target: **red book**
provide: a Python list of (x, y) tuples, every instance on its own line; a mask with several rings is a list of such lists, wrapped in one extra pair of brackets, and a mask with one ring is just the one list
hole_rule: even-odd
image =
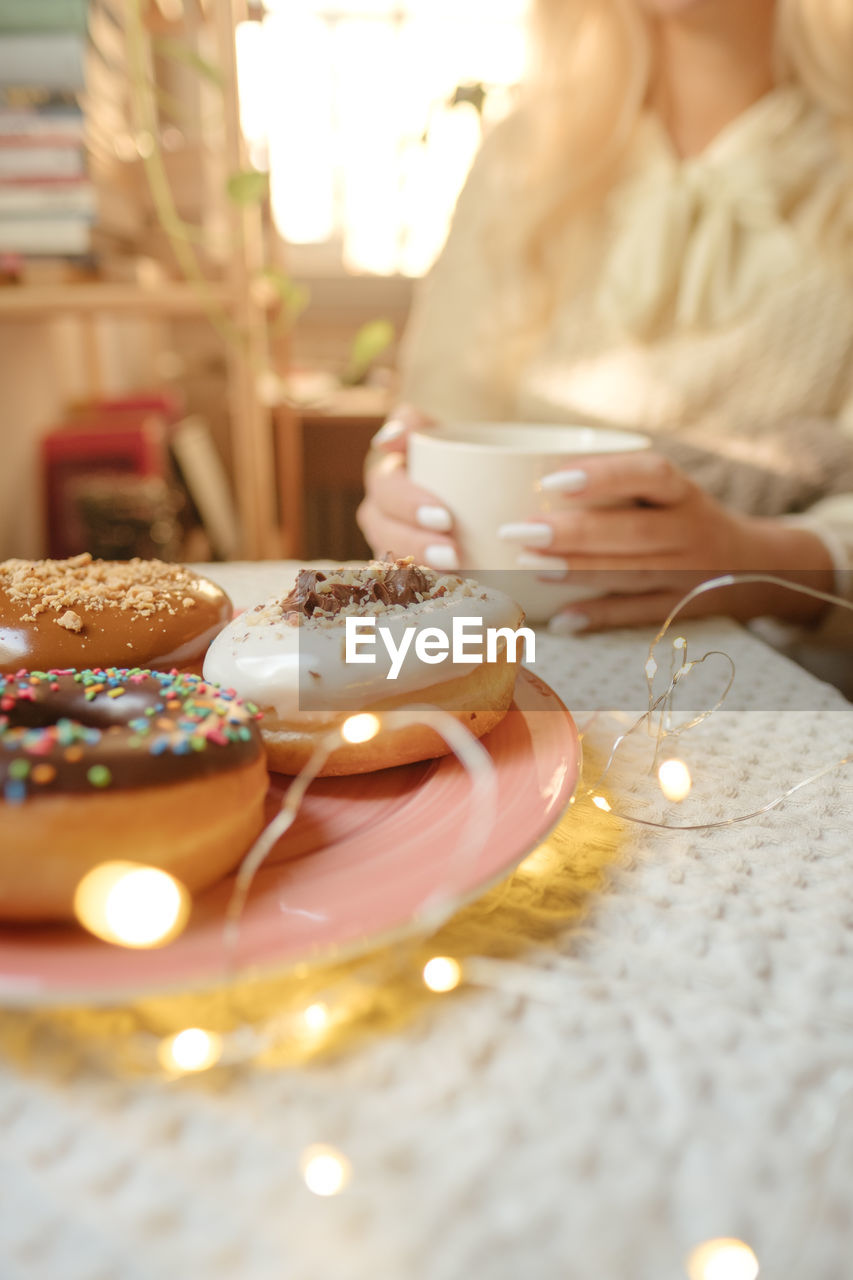
[(115, 414), (90, 412), (88, 417), (56, 427), (45, 435), (42, 441), (42, 456), (47, 517), (48, 553), (52, 558), (65, 558), (90, 549), (80, 514), (78, 496), (81, 486), (94, 476), (155, 477), (168, 481), (172, 475), (168, 444), (169, 431), (164, 415), (142, 408)]
[(153, 413), (158, 414), (169, 423), (176, 421), (184, 412), (183, 399), (177, 394), (167, 390), (142, 390), (119, 397), (79, 402), (72, 407), (71, 416), (74, 420), (124, 420), (125, 415), (137, 415), (141, 413)]

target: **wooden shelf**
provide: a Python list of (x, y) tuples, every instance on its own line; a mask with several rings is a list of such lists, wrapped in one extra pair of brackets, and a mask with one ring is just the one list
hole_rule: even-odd
[[(262, 209), (254, 204), (242, 205), (226, 197), (226, 177), (250, 168), (246, 143), (240, 131), (235, 31), (248, 18), (248, 0), (191, 0), (168, 8), (178, 14), (172, 22), (162, 5), (158, 23), (178, 50), (188, 50), (187, 65), (179, 68), (180, 58), (158, 58), (146, 19), (154, 5), (107, 0), (126, 30), (124, 80), (111, 85), (91, 75), (86, 85), (90, 115), (99, 99), (134, 133), (159, 137), (178, 108), (177, 121), (191, 148), (210, 131), (207, 123), (221, 107), (222, 123), (217, 147), (200, 147), (201, 172), (189, 171), (192, 190), (205, 212), (205, 228), (220, 246), (227, 245), (219, 278), (202, 286), (184, 279), (146, 283), (90, 280), (64, 283), (36, 277), (32, 284), (0, 286), (0, 325), (5, 324), (2, 346), (8, 351), (45, 346), (39, 326), (61, 316), (80, 332), (55, 335), (70, 354), (57, 378), (64, 376), (78, 397), (82, 380), (96, 397), (103, 385), (102, 363), (132, 337), (118, 332), (122, 326), (96, 323), (101, 317), (147, 321), (151, 334), (141, 338), (154, 354), (170, 337), (159, 322), (168, 318), (228, 316), (228, 324), (216, 325), (225, 372), (226, 394), (219, 402), (231, 441), (230, 462), (242, 537), (241, 553), (250, 559), (279, 558), (287, 545), (289, 512), (278, 510), (272, 414), (259, 392), (259, 375), (273, 368), (266, 314), (252, 287), (267, 265)], [(159, 229), (164, 232), (173, 204), (182, 218), (173, 187), (179, 175), (167, 169)], [(34, 387), (39, 414), (53, 415), (51, 387)], [(215, 91), (196, 73), (209, 61), (221, 81)], [(284, 353), (276, 349), (276, 367), (287, 367)], [(100, 176), (105, 194), (111, 190), (107, 173)], [(156, 179), (160, 171), (156, 164), (148, 176)], [(3, 377), (16, 376), (7, 364)], [(20, 331), (29, 328), (23, 344)]]
[(132, 284), (94, 282), (85, 284), (12, 286), (0, 288), (0, 317), (40, 319), (58, 313), (68, 314), (125, 313), (156, 315), (203, 315), (210, 306), (225, 307), (231, 304), (231, 294), (225, 285), (216, 283), (206, 286), (203, 292), (187, 283), (176, 282), (150, 287)]

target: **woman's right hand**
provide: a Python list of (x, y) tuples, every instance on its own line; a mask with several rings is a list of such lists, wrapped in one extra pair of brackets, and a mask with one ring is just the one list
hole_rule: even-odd
[(365, 467), (365, 497), (358, 509), (357, 522), (376, 557), (412, 555), (417, 562), (441, 571), (453, 571), (459, 567), (458, 549), (453, 540), (453, 522), (451, 514), (435, 497), (412, 483), (406, 471), (408, 438), (412, 431), (429, 428), (434, 422), (410, 406), (399, 406), (373, 438)]

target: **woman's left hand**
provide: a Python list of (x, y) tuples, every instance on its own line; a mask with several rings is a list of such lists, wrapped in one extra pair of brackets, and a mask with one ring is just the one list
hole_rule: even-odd
[[(833, 590), (833, 564), (822, 539), (814, 532), (779, 521), (742, 515), (728, 510), (660, 454), (646, 452), (573, 458), (570, 468), (545, 478), (543, 488), (572, 497), (573, 509), (533, 517), (527, 523), (502, 526), (501, 537), (524, 548), (519, 563), (555, 576), (601, 595), (579, 602), (553, 619), (552, 629), (574, 632), (657, 623), (699, 582), (722, 574), (760, 572), (785, 577), (825, 591)], [(815, 619), (825, 606), (814, 599), (778, 588), (744, 584), (698, 596), (688, 611), (693, 614), (725, 613), (742, 618), (773, 614), (802, 622)]]

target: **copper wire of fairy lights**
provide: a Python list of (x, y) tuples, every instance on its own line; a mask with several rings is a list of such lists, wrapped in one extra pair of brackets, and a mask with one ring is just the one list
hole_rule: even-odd
[[(853, 604), (835, 595), (763, 573), (728, 574), (700, 583), (683, 597), (671, 611), (650, 644), (644, 670), (648, 688), (648, 708), (627, 730), (615, 739), (604, 767), (594, 785), (586, 787), (584, 792), (598, 808), (617, 819), (647, 827), (673, 831), (703, 831), (727, 827), (752, 820), (776, 808), (791, 796), (829, 773), (853, 763), (853, 753), (849, 753), (815, 771), (753, 810), (717, 821), (680, 824), (651, 820), (616, 809), (598, 793), (626, 740), (645, 726), (656, 738), (653, 769), (658, 766), (661, 750), (667, 738), (678, 736), (701, 724), (723, 707), (736, 679), (736, 664), (730, 656), (721, 650), (710, 650), (697, 659), (687, 659), (687, 640), (682, 637), (675, 639), (673, 651), (681, 654), (681, 662), (671, 672), (668, 684), (661, 694), (654, 695), (654, 679), (659, 669), (655, 652), (685, 608), (700, 595), (737, 584), (771, 585), (783, 588), (853, 612)], [(680, 725), (671, 724), (672, 703), (675, 692), (694, 669), (713, 657), (721, 657), (729, 665), (729, 677), (721, 694), (714, 704)], [(653, 721), (658, 714), (656, 729)]]

